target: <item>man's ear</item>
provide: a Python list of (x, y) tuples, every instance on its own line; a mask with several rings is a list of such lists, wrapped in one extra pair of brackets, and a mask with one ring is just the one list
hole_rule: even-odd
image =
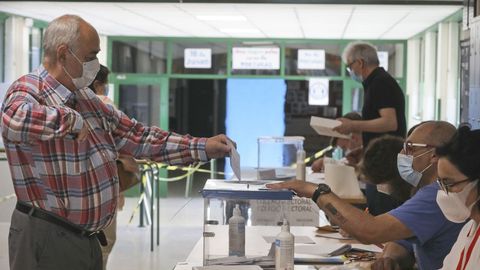
[(434, 164), (438, 163), (439, 157), (433, 152), (431, 156), (431, 163)]
[(66, 45), (65, 44), (61, 44), (63, 45), (58, 46), (56, 52), (56, 58), (58, 62), (64, 65), (65, 65), (66, 61), (66, 54), (68, 53), (68, 49)]

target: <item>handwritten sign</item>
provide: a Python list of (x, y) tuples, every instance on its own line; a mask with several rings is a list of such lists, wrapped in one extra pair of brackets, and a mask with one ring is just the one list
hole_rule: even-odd
[(325, 50), (298, 49), (298, 69), (317, 70), (324, 70), (325, 68)]
[(212, 66), (212, 57), (211, 55), (212, 53), (210, 48), (186, 48), (184, 51), (184, 64), (185, 68), (204, 69), (210, 69)]
[(389, 55), (388, 51), (378, 51), (377, 53), (379, 61), (379, 66), (382, 67), (387, 71), (388, 71)]
[(280, 69), (280, 50), (278, 47), (266, 48), (257, 48), (237, 47), (233, 47), (232, 50), (232, 68), (239, 70), (251, 69), (268, 70), (276, 70)]
[(309, 81), (309, 87), (308, 104), (311, 105), (317, 105), (324, 106), (329, 104), (329, 81), (328, 79), (320, 78), (310, 78)]

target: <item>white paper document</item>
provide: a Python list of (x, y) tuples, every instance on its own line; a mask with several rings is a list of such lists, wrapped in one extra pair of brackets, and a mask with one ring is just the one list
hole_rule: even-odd
[(337, 127), (337, 126), (341, 125), (341, 121), (327, 118), (318, 117), (312, 116), (310, 121), (310, 125), (319, 135), (349, 139), (352, 138), (350, 134), (346, 135), (333, 130), (333, 128)]
[(325, 183), (330, 186), (333, 192), (338, 196), (343, 199), (363, 199), (364, 196), (360, 189), (359, 183), (353, 167), (345, 165), (331, 164), (326, 163), (325, 165)]
[(232, 141), (228, 140), (227, 144), (229, 145), (231, 149), (230, 152), (230, 164), (233, 171), (238, 180), (241, 180), (240, 158), (240, 156), (234, 145)]

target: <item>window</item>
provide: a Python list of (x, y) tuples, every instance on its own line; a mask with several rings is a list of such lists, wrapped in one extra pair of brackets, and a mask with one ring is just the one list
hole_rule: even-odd
[[(232, 47), (232, 68), (231, 75), (280, 75), (280, 67), (281, 63), (280, 54), (280, 47), (279, 45), (269, 41), (265, 42), (261, 41), (252, 42), (246, 41), (233, 44)], [(252, 69), (249, 69), (244, 66), (252, 66)]]
[(42, 30), (41, 28), (31, 27), (29, 33), (29, 70), (30, 72), (39, 67), (42, 61), (42, 43), (43, 35)]
[[(285, 74), (288, 75), (313, 76), (341, 76), (341, 58), (340, 45), (334, 44), (330, 45), (314, 44), (288, 44), (285, 48)], [(303, 60), (299, 55), (299, 50), (302, 52), (321, 52), (323, 59), (323, 69), (312, 69), (302, 68), (302, 62), (298, 62)], [(312, 56), (306, 56), (312, 61)], [(318, 64), (318, 62), (313, 64)]]
[[(177, 74), (218, 74), (222, 75), (227, 73), (227, 45), (222, 43), (202, 42), (178, 42), (173, 44), (172, 69), (172, 73)], [(186, 51), (190, 56), (187, 58), (188, 64), (185, 58)], [(199, 55), (204, 53), (203, 57), (195, 57), (195, 55)], [(190, 65), (190, 68), (186, 67)]]
[(380, 60), (382, 59), (381, 54), (385, 52), (387, 57), (383, 58), (388, 62), (388, 67), (384, 67), (393, 77), (397, 78), (401, 78), (405, 75), (403, 74), (404, 56), (404, 45), (401, 43), (394, 44), (382, 44), (376, 45)]
[(114, 41), (112, 51), (112, 71), (122, 73), (166, 73), (166, 46), (165, 42), (161, 41), (139, 40), (141, 41)]

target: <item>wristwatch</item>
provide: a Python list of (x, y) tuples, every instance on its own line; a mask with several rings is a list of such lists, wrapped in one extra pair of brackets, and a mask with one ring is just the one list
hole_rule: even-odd
[(330, 188), (327, 184), (321, 183), (320, 183), (317, 188), (314, 192), (312, 196), (312, 200), (316, 203), (317, 203), (318, 197), (322, 195), (331, 193), (331, 189)]

